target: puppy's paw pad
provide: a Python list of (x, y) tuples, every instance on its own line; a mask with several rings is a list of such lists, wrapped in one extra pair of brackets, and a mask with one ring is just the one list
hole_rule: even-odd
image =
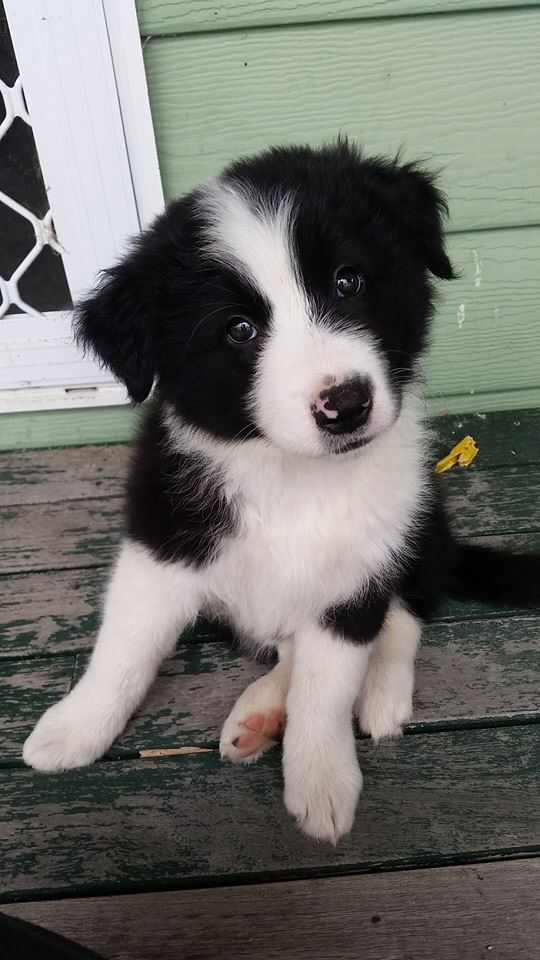
[(249, 715), (243, 720), (236, 720), (231, 713), (223, 729), (220, 745), (221, 756), (236, 762), (252, 762), (259, 758), (266, 750), (273, 746), (281, 739), (285, 723), (285, 715), (283, 709), (273, 708), (267, 713), (254, 713)]

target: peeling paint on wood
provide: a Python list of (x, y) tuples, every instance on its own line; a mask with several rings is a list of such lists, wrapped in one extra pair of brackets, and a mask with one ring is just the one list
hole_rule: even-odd
[(536, 851), (540, 826), (538, 727), (529, 726), (412, 736), (375, 748), (365, 740), (357, 745), (366, 783), (353, 833), (334, 847), (304, 838), (284, 811), (279, 753), (270, 755), (255, 765), (241, 768), (222, 762), (215, 753), (150, 760), (113, 761), (61, 775), (37, 775), (26, 769), (0, 770), (0, 819), (3, 841), (0, 895), (24, 899), (54, 895), (112, 892), (223, 881), (299, 876), (308, 871), (364, 871), (391, 867), (459, 862), (463, 858), (497, 858)]

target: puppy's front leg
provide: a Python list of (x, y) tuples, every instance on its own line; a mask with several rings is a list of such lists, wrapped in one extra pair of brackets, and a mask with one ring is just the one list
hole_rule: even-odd
[(283, 761), (285, 785), (285, 805), (306, 833), (316, 838), (334, 843), (351, 829), (362, 784), (362, 775), (358, 764), (352, 722), (352, 709), (358, 689), (367, 668), (369, 656), (369, 643), (354, 643), (337, 635), (335, 630), (315, 624), (305, 626), (295, 636), (291, 679), (287, 701), (287, 724), (284, 739)]
[(55, 771), (84, 766), (91, 763), (106, 752), (150, 687), (162, 659), (172, 651), (182, 630), (197, 615), (199, 604), (196, 574), (178, 565), (159, 562), (141, 545), (126, 540), (122, 548), (107, 593), (103, 621), (87, 671), (71, 692), (43, 715), (24, 745), (23, 758), (27, 764), (41, 771)]

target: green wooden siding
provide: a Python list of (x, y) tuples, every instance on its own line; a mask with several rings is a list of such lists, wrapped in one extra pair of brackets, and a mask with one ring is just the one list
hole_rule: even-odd
[(225, 29), (306, 23), (416, 15), (421, 14), (443, 14), (483, 9), (495, 9), (538, 5), (538, 0), (520, 0), (519, 4), (508, 0), (231, 0), (227, 2), (211, 0), (136, 0), (141, 34), (145, 37)]

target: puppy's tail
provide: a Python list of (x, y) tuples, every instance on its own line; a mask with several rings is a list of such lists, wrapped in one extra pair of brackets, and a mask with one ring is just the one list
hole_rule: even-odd
[(540, 607), (540, 554), (513, 554), (491, 548), (454, 542), (448, 589), (450, 595), (463, 600), (476, 600), (517, 606)]

